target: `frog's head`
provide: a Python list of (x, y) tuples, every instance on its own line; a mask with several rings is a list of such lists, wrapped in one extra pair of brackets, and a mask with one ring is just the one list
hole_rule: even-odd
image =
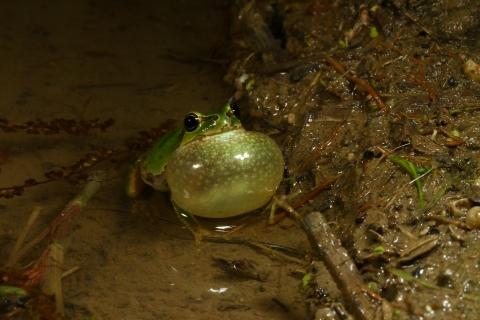
[(239, 117), (239, 109), (237, 105), (229, 102), (219, 110), (217, 112), (208, 114), (203, 114), (199, 112), (191, 112), (186, 115), (184, 119), (184, 133), (181, 144), (185, 144), (199, 137), (213, 135), (235, 129), (241, 129), (242, 127)]

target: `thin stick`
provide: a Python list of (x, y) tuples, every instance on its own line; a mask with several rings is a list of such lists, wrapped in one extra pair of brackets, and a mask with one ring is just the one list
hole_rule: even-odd
[(25, 225), (19, 235), (13, 248), (11, 252), (8, 260), (5, 267), (9, 268), (13, 266), (18, 262), (21, 257), (22, 256), (18, 254), (20, 249), (23, 245), (27, 236), (38, 217), (41, 211), (41, 207), (37, 206), (33, 208), (33, 209)]
[(342, 247), (341, 242), (333, 233), (323, 215), (319, 212), (311, 212), (302, 220), (299, 223), (306, 233), (315, 254), (325, 265), (341, 292), (347, 308), (358, 320), (369, 320), (374, 319), (375, 311), (373, 303), (367, 297), (365, 293), (365, 286), (362, 278), (355, 264), (349, 256), (346, 250)]
[(340, 240), (334, 234), (331, 230), (326, 220), (320, 212), (312, 212), (303, 217), (286, 202), (279, 199), (275, 199), (279, 206), (283, 207), (296, 221), (306, 234), (309, 240), (314, 253), (318, 259), (324, 263), (340, 291), (341, 292), (347, 309), (354, 314), (356, 320), (367, 320), (374, 319), (375, 311), (374, 306), (365, 293), (365, 285), (361, 276), (354, 262), (350, 258), (347, 251), (343, 247)]
[(62, 279), (69, 276), (74, 273), (78, 271), (79, 269), (80, 271), (80, 266), (75, 266), (62, 273), (61, 277)]
[(467, 224), (457, 220), (451, 219), (437, 215), (436, 215), (431, 214), (426, 216), (426, 220), (432, 220), (437, 222), (441, 224), (452, 225), (453, 225), (464, 230), (470, 231), (472, 229), (465, 225)]

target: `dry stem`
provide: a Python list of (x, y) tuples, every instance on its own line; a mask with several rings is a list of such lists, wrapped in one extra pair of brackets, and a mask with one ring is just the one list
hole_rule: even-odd
[(15, 263), (18, 261), (35, 246), (48, 237), (52, 239), (58, 240), (67, 236), (71, 225), (71, 219), (83, 209), (91, 198), (98, 190), (102, 181), (102, 177), (94, 177), (87, 183), (82, 191), (72, 200), (64, 208), (46, 228), (22, 247), (15, 252)]
[(41, 287), (43, 292), (48, 295), (53, 295), (55, 298), (56, 310), (60, 315), (64, 316), (64, 303), (61, 280), (62, 280), (64, 253), (64, 247), (60, 244), (53, 242), (48, 248), (48, 256), (46, 257), (45, 268), (42, 281), (42, 285)]
[(316, 256), (325, 264), (331, 275), (341, 292), (347, 308), (359, 320), (367, 320), (374, 319), (375, 311), (374, 306), (364, 293), (365, 287), (363, 280), (355, 264), (350, 258), (346, 250), (342, 247), (341, 242), (333, 233), (328, 225), (326, 220), (320, 212), (310, 212), (300, 223), (306, 233)]
[(40, 207), (36, 206), (32, 211), (24, 227), (20, 233), (14, 246), (11, 252), (8, 260), (4, 267), (10, 268), (14, 266), (18, 262), (21, 257), (20, 250), (24, 244), (27, 235), (36, 221), (41, 211)]

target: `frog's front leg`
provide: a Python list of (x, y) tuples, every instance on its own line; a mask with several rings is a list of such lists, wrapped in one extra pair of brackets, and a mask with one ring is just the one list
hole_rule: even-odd
[(195, 216), (180, 208), (172, 201), (173, 207), (179, 219), (186, 228), (191, 232), (194, 237), (196, 243), (199, 244), (204, 238), (209, 237), (215, 238), (218, 237), (217, 235), (201, 226), (201, 225), (195, 217)]
[(140, 195), (143, 190), (145, 186), (145, 184), (143, 180), (142, 180), (140, 168), (140, 161), (136, 161), (134, 165), (129, 169), (128, 178), (126, 187), (126, 191), (127, 195), (131, 198), (136, 198)]

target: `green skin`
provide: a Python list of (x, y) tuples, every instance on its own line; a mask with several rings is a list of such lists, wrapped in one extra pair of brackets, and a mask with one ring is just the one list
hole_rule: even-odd
[(244, 130), (239, 119), (234, 115), (229, 103), (216, 112), (209, 114), (195, 113), (200, 121), (197, 127), (192, 132), (184, 128), (174, 130), (161, 137), (150, 150), (138, 160), (130, 174), (127, 192), (130, 197), (137, 197), (145, 184), (162, 191), (171, 191), (171, 198), (178, 215), (184, 218), (192, 215), (210, 218), (224, 218), (240, 215), (257, 209), (268, 203), (282, 180), (284, 165), (282, 153), (274, 141), (265, 134)]

